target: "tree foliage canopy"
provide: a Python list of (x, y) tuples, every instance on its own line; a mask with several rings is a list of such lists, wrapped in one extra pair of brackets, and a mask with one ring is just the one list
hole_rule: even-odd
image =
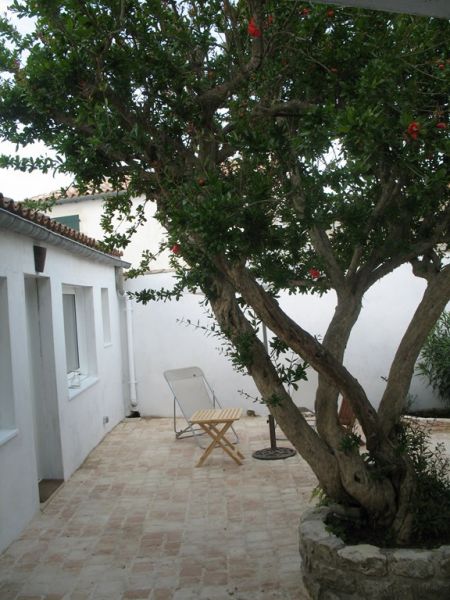
[[(348, 269), (356, 246), (367, 259), (375, 247), (378, 251), (371, 270), (396, 254), (403, 260), (431, 237), (435, 216), (446, 216), (445, 193), (448, 180), (447, 93), (450, 69), (444, 45), (449, 25), (444, 21), (335, 9), (294, 2), (252, 3), (123, 2), (14, 2), (18, 14), (37, 17), (35, 32), (21, 39), (3, 22), (3, 34), (15, 41), (2, 51), (3, 65), (13, 75), (2, 83), (1, 133), (22, 146), (39, 138), (57, 150), (62, 159), (42, 165), (76, 173), (80, 184), (100, 184), (107, 175), (116, 186), (129, 181), (130, 193), (165, 193), (173, 241), (183, 241), (186, 218), (201, 235), (208, 254), (220, 251), (251, 260), (258, 274), (281, 288), (305, 277), (311, 266), (322, 271), (325, 264), (308, 245), (308, 231), (313, 225), (327, 231), (341, 269)], [(248, 23), (253, 18), (262, 37), (249, 36)], [(3, 157), (3, 165), (16, 164), (14, 158)], [(21, 161), (22, 169), (34, 166), (35, 162)]]
[[(111, 219), (118, 213), (130, 220), (130, 231), (144, 217), (145, 202), (156, 201), (158, 218), (168, 230), (167, 247), (174, 248), (173, 261), (179, 280), (175, 295), (184, 287), (202, 287), (221, 328), (289, 438), (308, 461), (328, 494), (340, 502), (360, 505), (374, 525), (391, 527), (398, 541), (407, 540), (412, 528), (407, 505), (414, 493), (414, 470), (410, 461), (396, 453), (395, 432), (421, 345), (450, 297), (450, 267), (444, 264), (449, 242), (448, 161), (448, 97), (450, 66), (446, 45), (450, 30), (448, 21), (353, 10), (294, 1), (207, 1), (17, 0), (12, 4), (18, 15), (35, 17), (35, 32), (21, 37), (5, 19), (0, 20), (3, 42), (0, 52), (0, 136), (23, 146), (39, 138), (58, 152), (57, 160), (33, 161), (3, 155), (0, 166), (53, 169), (76, 173), (78, 186), (100, 185), (106, 176), (118, 189), (126, 185), (128, 192), (107, 202), (104, 225), (112, 243), (127, 244), (127, 238), (112, 235)], [(344, 349), (360, 311), (363, 294), (379, 279), (407, 261), (427, 283), (426, 292), (395, 356), (378, 413), (371, 404), (360, 385), (343, 366)], [(316, 404), (318, 433), (310, 429), (283, 387), (283, 373), (271, 362), (257, 336), (255, 322), (247, 317), (250, 310), (272, 330), (280, 347), (289, 348), (320, 372)], [(275, 297), (282, 288), (292, 293), (337, 291), (336, 311), (322, 344), (283, 313)], [(363, 428), (370, 456), (368, 463), (347, 440), (336, 416), (339, 392), (348, 399)], [(133, 216), (131, 197), (142, 196), (144, 201)], [(145, 301), (159, 296), (156, 291), (144, 291), (139, 297)]]

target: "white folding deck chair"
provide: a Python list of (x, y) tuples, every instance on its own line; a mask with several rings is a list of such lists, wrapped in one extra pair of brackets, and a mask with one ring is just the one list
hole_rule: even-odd
[[(201, 448), (200, 437), (205, 432), (201, 429), (193, 426), (190, 422), (191, 416), (197, 411), (203, 409), (218, 408), (222, 408), (214, 392), (201, 369), (197, 367), (188, 367), (179, 369), (165, 370), (164, 376), (173, 394), (173, 423), (175, 435), (177, 439), (188, 437), (195, 437), (197, 443)], [(183, 429), (177, 431), (177, 404), (188, 425)], [(231, 428), (235, 437), (238, 443), (238, 437), (233, 427)]]

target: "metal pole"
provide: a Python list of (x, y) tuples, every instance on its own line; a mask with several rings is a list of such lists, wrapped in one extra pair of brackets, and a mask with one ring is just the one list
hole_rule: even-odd
[[(264, 448), (264, 449), (255, 451), (252, 455), (254, 458), (262, 460), (271, 460), (284, 459), (295, 455), (296, 451), (291, 448), (281, 447), (283, 448), (277, 447), (274, 417), (269, 412), (268, 418), (270, 441), (270, 448)], [(262, 323), (263, 343), (267, 353), (269, 353), (268, 346), (267, 329), (264, 323)]]
[(270, 414), (269, 413), (268, 420), (269, 427), (270, 441), (271, 449), (274, 450), (277, 448), (276, 437), (275, 426), (275, 422), (274, 417)]

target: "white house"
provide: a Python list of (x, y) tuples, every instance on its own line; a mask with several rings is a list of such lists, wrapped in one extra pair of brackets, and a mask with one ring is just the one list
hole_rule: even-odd
[(70, 476), (109, 430), (122, 420), (127, 410), (128, 391), (122, 351), (126, 346), (121, 272), (128, 264), (117, 255), (106, 254), (96, 249), (96, 241), (54, 222), (43, 215), (27, 210), (0, 195), (0, 552), (18, 535), (39, 508), (41, 495)]
[[(258, 395), (251, 378), (235, 373), (225, 356), (220, 353), (220, 341), (194, 326), (186, 326), (186, 320), (208, 327), (210, 322), (201, 303), (202, 297), (186, 294), (179, 302), (151, 303), (146, 306), (133, 303), (134, 352), (138, 409), (144, 415), (170, 416), (172, 412), (171, 394), (163, 378), (163, 370), (194, 365), (202, 367), (222, 403), (254, 410), (265, 415), (266, 408), (248, 398)], [(384, 379), (388, 374), (390, 365), (399, 342), (424, 291), (424, 282), (413, 275), (409, 266), (405, 265), (380, 281), (365, 295), (363, 312), (351, 335), (346, 354), (346, 365), (364, 386), (371, 401), (377, 406), (385, 384)], [(287, 294), (281, 297), (280, 302), (289, 315), (317, 337), (323, 336), (335, 306), (334, 291), (320, 298), (311, 295), (291, 296)], [(81, 232), (101, 238), (102, 194), (77, 196), (74, 189), (68, 196), (59, 200), (51, 213), (52, 217), (78, 220)], [(147, 222), (138, 231), (124, 252), (124, 258), (137, 266), (143, 250), (148, 249), (155, 253), (166, 234), (154, 217), (154, 204), (147, 205)], [(170, 253), (166, 251), (160, 255), (148, 274), (126, 281), (125, 289), (133, 292), (149, 287), (156, 288), (173, 286), (173, 271), (170, 267), (169, 258)], [(441, 405), (428, 386), (419, 378), (415, 376), (411, 389), (415, 408)], [(317, 379), (316, 374), (311, 369), (307, 383), (302, 381), (298, 391), (293, 396), (298, 405), (313, 408)], [(134, 199), (137, 205), (143, 199)], [(105, 188), (106, 196), (112, 192)]]
[[(58, 198), (55, 204), (47, 214), (58, 221), (83, 233), (95, 239), (103, 239), (105, 234), (101, 226), (101, 219), (103, 212), (103, 200), (119, 195), (123, 192), (114, 192), (107, 181), (106, 182), (101, 186), (102, 192), (80, 195), (76, 187), (71, 187), (65, 190), (65, 197), (59, 197), (61, 192), (55, 192), (31, 198), (31, 200), (45, 200), (53, 196)], [(132, 239), (132, 243), (123, 250), (123, 259), (131, 263), (134, 268), (138, 266), (144, 250), (150, 250), (154, 255), (158, 254), (160, 242), (164, 239), (165, 231), (154, 217), (156, 208), (154, 203), (148, 202), (145, 211), (148, 218), (146, 222), (141, 225), (138, 232)], [(151, 264), (152, 271), (170, 269), (169, 260), (170, 252), (166, 249)], [(125, 234), (127, 223), (116, 222), (117, 231)], [(134, 209), (143, 202), (143, 198), (133, 198), (132, 203)]]

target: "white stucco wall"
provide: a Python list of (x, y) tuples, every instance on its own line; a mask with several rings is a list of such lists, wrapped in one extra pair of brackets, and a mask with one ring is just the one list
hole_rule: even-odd
[[(15, 436), (0, 445), (0, 550), (16, 537), (29, 519), (33, 516), (39, 504), (37, 481), (37, 471), (34, 452), (33, 419), (28, 400), (31, 396), (29, 367), (25, 351), (27, 335), (25, 316), (25, 308), (23, 268), (31, 267), (31, 262), (27, 260), (26, 251), (17, 241), (16, 236), (11, 236), (2, 231), (0, 237), (0, 276), (6, 278), (9, 317), (10, 321), (10, 345), (12, 394), (2, 398), (2, 402), (12, 402), (14, 407), (14, 421), (10, 426)], [(9, 348), (1, 347), (0, 352), (0, 359), (4, 360)]]
[[(48, 263), (47, 267), (55, 283), (52, 287), (55, 324), (54, 332), (58, 397), (60, 401), (61, 438), (63, 442), (64, 478), (67, 479), (82, 462), (93, 447), (98, 444), (105, 434), (123, 418), (125, 410), (123, 395), (122, 346), (119, 321), (123, 307), (116, 293), (114, 268), (81, 259), (71, 255), (62, 256), (54, 251), (47, 259)], [(72, 390), (69, 397), (67, 385), (62, 305), (60, 300), (62, 283), (77, 286), (93, 286), (94, 319), (93, 326), (89, 333), (88, 343), (94, 345), (96, 358), (96, 375), (87, 389)], [(111, 343), (104, 345), (101, 309), (101, 288), (108, 288), (111, 317)], [(103, 424), (103, 417), (108, 417), (108, 423)]]
[[(133, 322), (137, 385), (137, 391), (139, 410), (143, 415), (162, 416), (171, 416), (173, 412), (172, 394), (163, 376), (165, 370), (194, 366), (200, 367), (214, 390), (221, 404), (227, 406), (240, 406), (246, 409), (251, 408), (260, 413), (260, 405), (255, 405), (238, 393), (242, 389), (253, 396), (257, 396), (257, 391), (251, 379), (234, 371), (227, 359), (219, 353), (220, 340), (212, 336), (206, 336), (201, 331), (178, 322), (176, 320), (189, 319), (195, 323), (199, 320), (203, 325), (212, 324), (205, 315), (205, 309), (199, 305), (203, 296), (187, 294), (178, 302), (152, 302), (146, 305), (133, 302)], [(140, 290), (146, 287), (170, 287), (173, 283), (173, 276), (169, 272), (140, 277), (126, 282), (126, 289), (130, 291)]]
[[(177, 319), (187, 319), (207, 325), (211, 322), (204, 316), (204, 308), (200, 307), (201, 296), (187, 294), (178, 302), (152, 302), (145, 306), (135, 303), (134, 310), (135, 347), (139, 409), (143, 415), (171, 416), (172, 407), (171, 393), (163, 377), (163, 370), (196, 365), (202, 368), (223, 404), (256, 410), (260, 414), (266, 414), (265, 406), (251, 402), (238, 393), (242, 389), (254, 397), (258, 394), (250, 377), (235, 373), (226, 357), (219, 353), (220, 341), (213, 337), (208, 337), (200, 330), (177, 323)], [(346, 366), (364, 387), (371, 402), (377, 407), (385, 386), (383, 378), (388, 375), (390, 365), (399, 342), (424, 292), (424, 283), (412, 275), (410, 268), (405, 266), (380, 281), (364, 296), (362, 313), (352, 333), (348, 346), (345, 361)], [(319, 338), (324, 334), (335, 307), (335, 293), (328, 293), (321, 298), (309, 295), (291, 296), (283, 295), (279, 301), (282, 306), (300, 325)], [(313, 409), (317, 378), (316, 374), (310, 369), (308, 381), (299, 383), (299, 390), (292, 395), (297, 405)], [(144, 276), (126, 283), (126, 288), (132, 292), (147, 287), (171, 286), (172, 276), (169, 272)], [(419, 378), (414, 377), (413, 391), (422, 390), (416, 401), (429, 406), (439, 406), (439, 402)]]
[[(36, 421), (44, 411), (49, 435), (59, 439), (60, 446), (54, 442), (52, 459), (47, 466), (53, 477), (67, 479), (82, 462), (103, 436), (123, 418), (125, 411), (122, 389), (122, 354), (119, 319), (122, 308), (116, 293), (114, 267), (91, 261), (47, 244), (47, 255), (44, 273), (38, 279), (46, 305), (40, 307), (41, 340), (44, 353), (41, 369), (36, 369), (30, 339), (36, 321), (32, 318), (30, 328), (29, 287), (25, 282), (35, 282), (33, 239), (2, 229), (0, 233), (0, 277), (7, 287), (10, 342), (12, 397), (0, 399), (13, 402), (15, 414), (12, 439), (3, 440), (0, 432), (0, 552), (16, 537), (39, 508)], [(96, 358), (96, 376), (88, 389), (79, 388), (70, 395), (67, 382), (62, 301), (62, 284), (81, 286), (92, 286), (93, 310), (93, 325), (89, 333), (89, 340)], [(111, 314), (111, 343), (105, 346), (103, 340), (100, 287), (108, 288)], [(8, 348), (1, 347), (0, 358), (4, 361)], [(108, 424), (102, 423), (105, 416), (109, 418)], [(40, 383), (39, 390), (36, 385), (36, 376)]]
[[(144, 414), (166, 415), (170, 409), (170, 393), (162, 377), (163, 369), (172, 368), (173, 363), (180, 366), (195, 364), (202, 365), (223, 397), (232, 399), (234, 404), (264, 412), (264, 407), (245, 400), (236, 390), (243, 389), (255, 397), (257, 393), (249, 379), (234, 372), (226, 359), (217, 352), (218, 340), (206, 337), (199, 331), (177, 324), (176, 318), (203, 319), (203, 310), (199, 305), (200, 297), (188, 295), (179, 302), (152, 303), (146, 307), (135, 306), (136, 350), (138, 393)], [(420, 299), (424, 289), (424, 282), (412, 275), (410, 266), (405, 266), (377, 283), (364, 298), (364, 308), (354, 329), (347, 349), (346, 364), (365, 387), (372, 402), (377, 406), (384, 387), (384, 381), (399, 340)], [(323, 335), (335, 305), (334, 293), (319, 298), (314, 296), (283, 296), (281, 303), (288, 313), (315, 335)], [(98, 199), (68, 202), (55, 206), (51, 215), (79, 214), (81, 232), (99, 238), (104, 235), (101, 227), (102, 201)], [(148, 221), (138, 231), (129, 247), (124, 252), (124, 258), (136, 266), (144, 249), (157, 252), (160, 242), (165, 236), (164, 230), (153, 217), (155, 206), (149, 202), (147, 206)], [(155, 271), (169, 269), (169, 252), (165, 250), (151, 266), (155, 273), (127, 283), (129, 289), (134, 290), (151, 285), (170, 285), (171, 275)], [(422, 408), (442, 405), (430, 388), (420, 377), (414, 376), (410, 392), (414, 399), (413, 408)], [(307, 382), (301, 382), (301, 387), (294, 395), (297, 405), (312, 408), (317, 380), (316, 374), (311, 371)], [(153, 339), (156, 347), (146, 342)], [(167, 355), (161, 349), (168, 350)]]
[[(354, 327), (347, 347), (344, 364), (363, 386), (372, 404), (377, 408), (385, 387), (384, 378), (388, 376), (390, 367), (399, 343), (420, 301), (425, 289), (425, 282), (413, 275), (409, 265), (404, 265), (393, 273), (385, 277), (372, 287), (363, 298), (363, 308), (359, 318)], [(310, 296), (295, 297), (285, 295), (281, 303), (287, 312), (309, 331), (320, 338), (324, 334), (335, 307), (335, 293), (329, 293), (321, 298)], [(315, 386), (306, 384), (303, 391), (310, 404), (314, 394)], [(435, 403), (436, 399), (432, 395), (428, 397), (428, 403)]]

